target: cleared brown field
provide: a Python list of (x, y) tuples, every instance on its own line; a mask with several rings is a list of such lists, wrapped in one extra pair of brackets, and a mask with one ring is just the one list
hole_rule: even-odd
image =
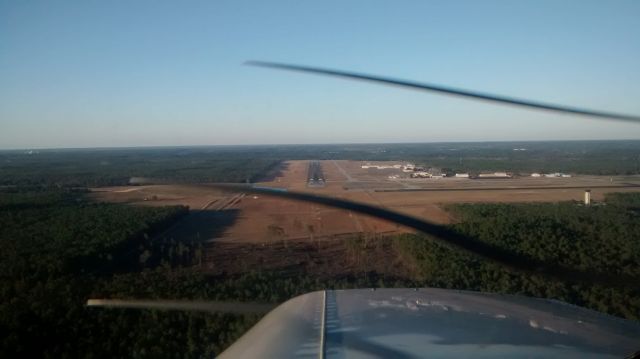
[[(391, 209), (437, 223), (448, 223), (452, 221), (451, 215), (444, 210), (442, 205), (465, 202), (545, 202), (581, 200), (585, 189), (591, 188), (593, 201), (602, 200), (607, 192), (640, 191), (640, 177), (577, 176), (570, 178), (525, 178), (475, 180), (447, 178), (441, 179), (388, 179), (389, 174), (403, 174), (399, 169), (362, 169), (360, 161), (330, 160), (321, 162), (326, 181), (325, 187), (307, 187), (308, 161), (288, 161), (279, 175), (271, 180), (260, 185), (314, 193), (362, 202)], [(285, 240), (296, 241), (337, 238), (353, 233), (378, 233), (391, 234), (407, 231), (394, 224), (346, 211), (323, 207), (313, 204), (291, 201), (265, 196), (244, 196), (199, 188), (187, 185), (154, 185), (146, 186), (103, 188), (94, 190), (92, 195), (99, 200), (148, 205), (188, 205), (192, 210), (221, 211), (233, 211), (233, 219), (224, 222), (226, 227), (209, 230), (211, 226), (220, 226), (220, 221), (211, 220), (211, 216), (201, 214), (196, 218), (189, 219), (199, 228), (198, 233), (215, 233), (215, 238), (240, 242), (267, 243)]]

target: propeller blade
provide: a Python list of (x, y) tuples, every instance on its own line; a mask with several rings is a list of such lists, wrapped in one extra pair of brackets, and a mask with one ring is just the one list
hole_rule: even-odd
[(564, 281), (577, 282), (591, 285), (595, 284), (607, 287), (634, 288), (640, 288), (640, 279), (624, 274), (609, 275), (609, 274), (589, 272), (547, 263), (517, 254), (461, 234), (445, 226), (431, 223), (427, 221), (381, 208), (362, 203), (307, 193), (289, 191), (279, 188), (259, 187), (243, 184), (201, 184), (198, 188), (213, 188), (221, 190), (259, 194), (313, 203), (360, 213), (385, 220), (408, 227), (429, 235), (435, 240), (443, 244), (457, 248), (471, 254), (499, 264), (513, 271), (544, 276)]
[(396, 79), (359, 73), (298, 65), (256, 61), (249, 61), (244, 64), (255, 66), (310, 73), (374, 82), (390, 85), (429, 91), (475, 99), (493, 102), (556, 112), (560, 113), (633, 122), (640, 122), (640, 116), (631, 115), (584, 109), (561, 105), (533, 101), (504, 96), (490, 94), (438, 85)]
[(213, 312), (241, 314), (262, 313), (266, 313), (277, 306), (273, 304), (241, 302), (205, 301), (158, 300), (133, 300), (111, 299), (88, 299), (85, 306), (92, 307), (121, 308), (136, 309), (174, 310), (185, 311), (190, 311)]

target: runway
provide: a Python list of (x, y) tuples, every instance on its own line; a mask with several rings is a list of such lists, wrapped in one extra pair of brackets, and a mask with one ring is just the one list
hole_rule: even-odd
[(322, 170), (322, 166), (320, 161), (310, 161), (308, 166), (307, 187), (324, 187), (326, 181)]

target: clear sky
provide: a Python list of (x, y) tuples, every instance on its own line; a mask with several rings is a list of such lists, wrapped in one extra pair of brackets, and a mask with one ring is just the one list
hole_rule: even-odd
[(30, 1), (0, 0), (0, 148), (21, 148), (304, 143), (405, 142), (577, 139), (640, 139), (640, 125), (601, 121), (495, 105), (371, 84), (243, 66), (245, 60), (267, 60), (337, 68), (587, 108), (640, 115), (640, 1), (510, 1), (208, 1)]

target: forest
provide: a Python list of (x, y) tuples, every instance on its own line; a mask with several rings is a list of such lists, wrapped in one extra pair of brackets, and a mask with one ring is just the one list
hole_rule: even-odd
[(176, 183), (227, 182), (253, 182), (277, 167), (279, 161), (263, 151), (249, 151), (231, 146), (227, 148), (152, 148), (130, 149), (93, 149), (18, 151), (0, 151), (0, 185), (25, 187), (30, 186), (89, 187), (127, 185), (132, 178), (145, 178)]
[[(315, 290), (333, 288), (430, 286), (517, 294), (561, 300), (625, 318), (640, 320), (640, 292), (630, 289), (612, 289), (521, 275), (439, 244), (422, 235), (403, 235), (389, 238), (396, 253), (415, 268), (411, 277), (390, 279), (382, 273), (348, 273), (332, 279), (308, 273), (284, 275), (277, 271), (255, 271), (233, 276), (210, 276), (197, 265), (201, 243), (195, 241), (177, 242), (158, 234), (187, 213), (184, 207), (140, 207), (92, 202), (86, 199), (84, 191), (63, 188), (34, 191), (3, 190), (0, 197), (0, 357), (133, 357), (138, 358), (181, 357), (196, 358), (218, 354), (255, 323), (261, 316), (141, 310), (109, 310), (84, 307), (87, 298), (192, 299), (280, 303), (296, 295)], [(453, 228), (474, 238), (531, 257), (568, 266), (612, 273), (626, 273), (640, 278), (640, 193), (610, 194), (605, 202), (589, 207), (574, 203), (506, 204), (459, 204), (447, 208), (459, 219)], [(370, 241), (353, 238), (353, 247), (372, 245)]]
[(548, 172), (560, 172), (578, 174), (615, 175), (640, 174), (640, 141), (557, 141), (553, 142), (495, 142), (388, 144), (286, 145), (181, 147), (97, 149), (17, 150), (0, 151), (0, 186), (26, 186), (91, 187), (125, 185), (133, 178), (186, 183), (217, 182), (254, 182), (273, 175), (282, 161), (300, 159), (338, 159), (367, 161), (380, 160), (411, 161), (426, 167), (440, 167), (446, 172), (506, 171), (515, 173)]
[[(474, 204), (456, 204), (449, 208), (460, 220), (453, 228), (477, 240), (486, 242), (520, 255), (549, 263), (596, 273), (623, 274), (640, 279), (640, 193), (614, 193), (607, 196), (607, 201), (595, 206), (586, 207), (578, 203)], [(427, 239), (419, 235), (408, 235), (394, 239), (401, 255), (413, 262), (418, 269), (416, 280), (427, 286), (517, 294), (536, 297), (556, 299), (621, 317), (640, 320), (640, 289), (605, 288), (600, 286), (575, 283), (566, 283), (543, 277), (510, 272), (493, 263), (475, 258)]]

